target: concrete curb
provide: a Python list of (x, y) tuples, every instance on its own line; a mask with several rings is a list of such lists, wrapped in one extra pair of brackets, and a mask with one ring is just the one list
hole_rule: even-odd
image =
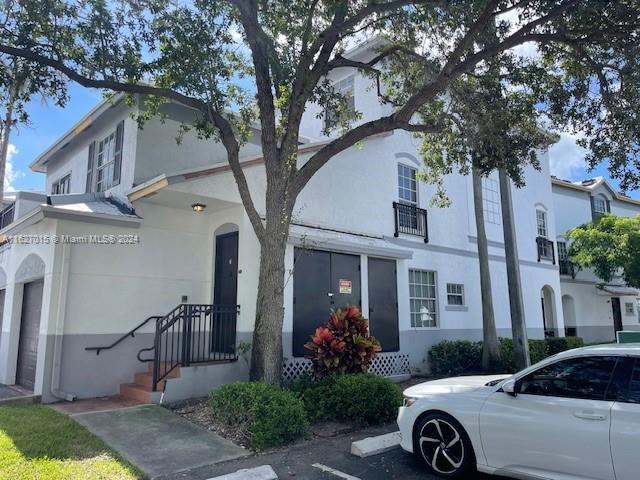
[(351, 454), (363, 458), (383, 453), (399, 447), (401, 440), (401, 435), (399, 431), (390, 433), (374, 437), (369, 437), (352, 443), (351, 448)]
[(0, 406), (17, 405), (24, 405), (35, 404), (40, 403), (41, 399), (41, 395), (25, 395), (23, 396), (19, 396), (2, 399), (0, 399)]
[(210, 478), (207, 480), (278, 480), (278, 477), (270, 465), (263, 465), (263, 466), (247, 469), (242, 469), (232, 473)]

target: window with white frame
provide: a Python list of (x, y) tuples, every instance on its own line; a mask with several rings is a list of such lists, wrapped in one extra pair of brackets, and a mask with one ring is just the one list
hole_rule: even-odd
[(398, 197), (400, 203), (415, 206), (418, 204), (417, 187), (417, 181), (416, 177), (417, 171), (416, 169), (402, 164), (398, 164)]
[(632, 314), (633, 316), (635, 312), (634, 308), (634, 304), (631, 302), (625, 302), (625, 314), (631, 316)]
[[(333, 84), (333, 89), (335, 93), (341, 95), (344, 99), (346, 110), (351, 111), (355, 110), (354, 83), (354, 76), (349, 76)], [(337, 115), (338, 113), (331, 110), (331, 108), (325, 108), (324, 123), (325, 121), (325, 129), (330, 130), (336, 126), (340, 119)]]
[(66, 194), (70, 194), (70, 184), (71, 174), (69, 173), (53, 183), (51, 193), (53, 195)]
[(455, 283), (447, 283), (447, 301), (448, 305), (452, 305), (463, 306), (464, 304), (464, 285)]
[(101, 140), (92, 142), (89, 147), (89, 152), (87, 168), (86, 188), (86, 192), (103, 192), (119, 184), (120, 182), (122, 158), (123, 154), (123, 143), (124, 121), (120, 121), (115, 130)]
[(489, 177), (482, 177), (482, 189), (483, 209), (485, 222), (501, 225), (500, 191), (498, 181)]
[(567, 251), (566, 242), (559, 240), (557, 242), (557, 247), (558, 257), (559, 261), (567, 261), (568, 259), (568, 255)]
[(409, 272), (410, 314), (412, 327), (424, 327), (433, 328), (438, 326), (437, 284), (435, 271), (417, 270), (410, 269)]
[(592, 217), (594, 220), (604, 214), (609, 212), (609, 209), (607, 199), (600, 195), (592, 197), (591, 196)]
[(545, 211), (538, 209), (536, 211), (537, 231), (537, 235), (540, 237), (547, 238), (548, 231), (547, 228), (547, 215)]

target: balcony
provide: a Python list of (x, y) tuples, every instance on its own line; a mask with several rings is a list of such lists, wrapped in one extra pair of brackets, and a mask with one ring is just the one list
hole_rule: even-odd
[(394, 236), (398, 238), (400, 234), (407, 234), (422, 237), (426, 244), (429, 240), (428, 235), (427, 210), (411, 205), (393, 202), (394, 216), (394, 223), (395, 229)]
[(570, 276), (575, 279), (576, 272), (575, 265), (570, 261), (565, 259), (561, 259), (558, 263), (559, 263), (559, 271), (560, 275), (569, 276)]
[(536, 241), (538, 256), (538, 263), (542, 260), (546, 260), (550, 261), (555, 265), (555, 257), (554, 242), (551, 241), (544, 237), (537, 237)]
[(15, 206), (15, 201), (6, 206), (0, 213), (0, 229), (4, 228), (13, 222), (14, 218)]

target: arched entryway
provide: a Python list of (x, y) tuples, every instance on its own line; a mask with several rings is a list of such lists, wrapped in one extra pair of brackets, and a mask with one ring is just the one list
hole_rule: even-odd
[(571, 295), (566, 294), (562, 296), (562, 304), (564, 317), (565, 333), (566, 336), (577, 336), (577, 326), (575, 308), (575, 301)]
[(550, 337), (557, 336), (557, 327), (555, 301), (555, 296), (553, 288), (546, 284), (540, 291), (542, 314), (545, 337)]

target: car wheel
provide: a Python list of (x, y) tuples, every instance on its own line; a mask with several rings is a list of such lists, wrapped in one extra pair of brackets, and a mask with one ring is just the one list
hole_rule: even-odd
[(414, 450), (422, 459), (432, 472), (444, 477), (458, 479), (475, 470), (475, 457), (472, 446), (467, 434), (459, 423), (451, 416), (441, 413), (433, 413), (427, 415), (420, 420), (414, 432)]

